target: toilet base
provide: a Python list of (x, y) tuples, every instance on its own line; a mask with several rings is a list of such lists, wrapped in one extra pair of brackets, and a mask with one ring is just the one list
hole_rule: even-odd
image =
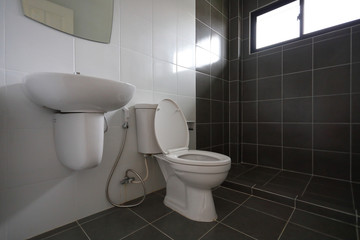
[(178, 199), (173, 197), (170, 190), (167, 188), (167, 192), (166, 196), (164, 200), (164, 204), (168, 207), (182, 215), (190, 219), (195, 221), (206, 222), (211, 222), (216, 220), (217, 216), (211, 190), (207, 190), (194, 188), (189, 186), (185, 186), (184, 190), (185, 190), (184, 202), (179, 203)]

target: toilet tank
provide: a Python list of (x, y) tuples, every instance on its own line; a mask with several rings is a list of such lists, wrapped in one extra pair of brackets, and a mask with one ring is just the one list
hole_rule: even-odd
[(137, 142), (138, 152), (145, 154), (154, 154), (161, 153), (161, 150), (157, 142), (155, 135), (154, 125), (154, 121), (157, 104), (136, 104), (135, 107), (136, 129), (137, 135)]

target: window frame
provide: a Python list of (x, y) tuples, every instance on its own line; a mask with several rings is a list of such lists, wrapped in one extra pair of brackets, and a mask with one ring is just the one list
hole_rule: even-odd
[(279, 0), (274, 2), (257, 9), (250, 12), (249, 19), (249, 53), (252, 54), (262, 51), (274, 48), (290, 43), (320, 35), (326, 33), (360, 24), (360, 19), (355, 20), (344, 23), (334, 26), (326, 28), (316, 31), (310, 33), (304, 34), (304, 0), (299, 0), (300, 8), (300, 12), (298, 17), (300, 22), (300, 27), (299, 29), (300, 33), (299, 37), (273, 44), (262, 48), (256, 49), (256, 21), (258, 16), (276, 9), (293, 2), (298, 0)]

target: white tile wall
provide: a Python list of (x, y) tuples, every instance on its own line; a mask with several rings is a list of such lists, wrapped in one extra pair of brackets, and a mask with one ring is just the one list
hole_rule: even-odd
[(0, 69), (4, 68), (5, 64), (5, 0), (0, 0)]
[[(128, 82), (137, 86), (137, 91), (128, 106), (132, 106), (137, 103), (156, 103), (165, 98), (176, 100), (189, 120), (195, 120), (195, 0), (115, 0), (113, 30), (110, 44), (101, 44), (75, 38), (46, 27), (23, 16), (20, 1), (8, 0), (0, 0), (0, 240), (25, 239), (110, 207), (105, 198), (104, 191), (107, 176), (118, 152), (123, 134), (121, 126), (123, 119), (122, 110), (106, 113), (110, 129), (105, 135), (103, 161), (97, 168), (76, 172), (67, 169), (57, 160), (53, 137), (53, 112), (32, 103), (25, 95), (22, 88), (23, 77), (28, 73), (40, 71), (69, 72), (79, 71), (83, 74)], [(115, 173), (115, 182), (123, 177), (126, 168), (136, 169), (141, 175), (145, 174), (144, 163), (141, 154), (137, 154), (134, 111), (131, 107), (130, 126), (126, 145), (119, 167)], [(121, 202), (142, 196), (141, 185), (133, 185), (125, 188), (112, 183), (110, 189), (114, 201)], [(149, 160), (150, 177), (146, 184), (148, 193), (164, 187), (164, 180), (156, 161)], [(194, 131), (191, 135), (194, 143)]]

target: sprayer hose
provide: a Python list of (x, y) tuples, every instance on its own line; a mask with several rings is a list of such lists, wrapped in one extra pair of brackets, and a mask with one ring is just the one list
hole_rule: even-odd
[(115, 203), (110, 199), (109, 192), (109, 186), (115, 170), (118, 164), (123, 152), (126, 140), (127, 134), (127, 127), (123, 129), (125, 130), (125, 131), (122, 143), (115, 162), (110, 172), (107, 180), (106, 189), (106, 197), (109, 203), (116, 207), (122, 208), (133, 207), (140, 205), (145, 199), (146, 195), (146, 191), (144, 182), (140, 175), (134, 170), (132, 169), (127, 169), (126, 172), (126, 176), (128, 176), (128, 172), (132, 172), (139, 180), (142, 185), (143, 189), (143, 196), (141, 200), (137, 203), (133, 204), (125, 205)]

